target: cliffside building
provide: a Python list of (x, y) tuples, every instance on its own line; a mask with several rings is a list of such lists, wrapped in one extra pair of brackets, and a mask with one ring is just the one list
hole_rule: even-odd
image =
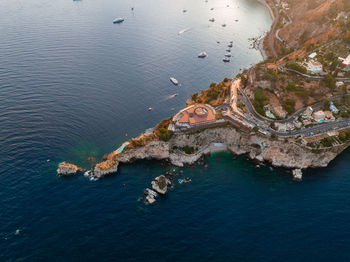
[(196, 104), (191, 106), (190, 106), (178, 112), (173, 118), (172, 124), (173, 124), (175, 128), (189, 128), (193, 127), (200, 126), (206, 123), (215, 122), (216, 118), (216, 113), (215, 109), (211, 106), (207, 104)]

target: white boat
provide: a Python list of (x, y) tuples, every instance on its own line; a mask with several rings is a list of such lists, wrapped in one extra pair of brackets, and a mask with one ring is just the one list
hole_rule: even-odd
[(203, 58), (207, 57), (207, 53), (205, 52), (201, 52), (200, 54), (199, 52), (198, 58)]
[(178, 85), (179, 84), (178, 80), (173, 77), (170, 77), (170, 81), (175, 85)]
[(114, 24), (119, 23), (120, 23), (124, 22), (125, 18), (117, 18), (114, 20), (113, 21)]
[(229, 49), (225, 50), (228, 52), (231, 52), (231, 50)]
[(231, 57), (231, 55), (232, 54), (229, 53), (225, 54), (225, 57)]
[(234, 47), (233, 46), (233, 44), (231, 43), (227, 46), (230, 48)]
[(230, 62), (230, 59), (226, 57), (223, 59), (223, 62), (227, 63), (225, 62)]
[(153, 109), (154, 108), (150, 107), (149, 106), (148, 111), (152, 111)]
[(222, 27), (226, 27), (226, 24), (222, 24)]
[(212, 18), (208, 20), (211, 22), (215, 22), (215, 20), (216, 19)]

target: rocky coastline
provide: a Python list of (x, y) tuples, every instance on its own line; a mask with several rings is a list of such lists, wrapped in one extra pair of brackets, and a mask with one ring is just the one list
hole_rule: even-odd
[[(237, 155), (247, 155), (250, 159), (262, 162), (267, 162), (276, 167), (282, 167), (290, 169), (305, 169), (310, 168), (325, 167), (340, 153), (345, 149), (345, 146), (331, 149), (333, 150), (313, 150), (295, 142), (294, 139), (288, 140), (271, 139), (271, 138), (254, 133), (256, 132), (247, 133), (231, 126), (206, 129), (192, 133), (184, 133), (174, 134), (169, 141), (154, 140), (143, 146), (127, 149), (123, 153), (116, 155), (111, 158), (97, 164), (90, 172), (94, 177), (99, 178), (117, 172), (119, 164), (125, 164), (144, 159), (167, 161), (173, 165), (179, 167), (196, 163), (201, 157), (211, 152), (224, 150), (226, 149)], [(182, 148), (188, 146), (199, 149), (192, 154), (172, 150), (175, 148)]]

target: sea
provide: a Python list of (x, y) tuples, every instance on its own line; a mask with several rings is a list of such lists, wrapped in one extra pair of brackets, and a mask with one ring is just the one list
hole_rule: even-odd
[[(87, 168), (124, 142), (183, 108), (191, 94), (208, 88), (210, 84), (231, 77), (263, 59), (260, 52), (252, 47), (249, 39), (263, 35), (270, 28), (272, 21), (268, 9), (256, 0), (0, 0), (0, 261), (350, 261), (350, 182), (349, 149), (338, 157), (326, 168), (306, 170), (302, 182), (293, 181), (289, 170), (263, 165), (259, 168), (244, 156), (235, 156), (229, 152), (219, 152), (207, 156), (195, 165), (177, 169), (165, 162), (142, 161), (120, 166), (118, 173), (93, 182), (81, 175), (69, 177), (56, 177), (57, 164), (63, 161), (69, 161)], [(173, 187), (153, 205), (147, 205), (140, 198), (153, 179), (167, 171), (175, 174)], [(231, 63), (222, 62), (229, 41), (233, 41)], [(126, 19), (121, 25), (111, 23), (118, 16)], [(170, 82), (169, 77), (175, 77), (180, 83), (177, 87)], [(208, 53), (208, 58), (200, 59), (196, 56), (203, 51)], [(180, 184), (179, 179), (190, 178), (192, 182)]]

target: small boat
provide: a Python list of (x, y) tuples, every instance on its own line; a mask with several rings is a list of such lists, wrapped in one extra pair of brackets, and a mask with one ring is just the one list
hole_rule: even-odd
[(149, 106), (148, 111), (152, 111), (153, 109), (154, 108), (150, 107)]
[(172, 94), (174, 95), (170, 95), (169, 98), (169, 99), (173, 98), (177, 96), (177, 94)]
[(209, 9), (212, 10), (214, 10), (214, 8)]
[(229, 49), (225, 50), (228, 52), (231, 52), (231, 50)]
[(234, 47), (233, 46), (233, 44), (231, 43), (227, 46), (230, 48)]
[(173, 77), (170, 77), (170, 81), (175, 85), (178, 85), (179, 84), (178, 80)]
[(119, 23), (120, 23), (124, 22), (125, 18), (117, 18), (114, 20), (113, 21), (114, 24)]
[(230, 59), (226, 57), (223, 59), (223, 62), (228, 63), (226, 62), (230, 62)]
[(226, 24), (222, 24), (222, 27), (226, 27)]
[(188, 11), (185, 9), (184, 8), (183, 13), (186, 13)]
[(233, 41), (228, 42), (231, 44), (233, 44)]
[(205, 52), (201, 52), (198, 56), (198, 58), (203, 58), (207, 57), (207, 53)]
[(236, 19), (235, 18), (235, 22), (238, 22), (240, 20)]
[(133, 12), (134, 8), (134, 7), (132, 7), (131, 9)]
[(215, 22), (215, 20), (216, 19), (212, 18), (208, 20), (211, 22)]
[(218, 45), (219, 43), (220, 45), (220, 41), (216, 41)]
[(225, 54), (225, 57), (231, 57), (231, 55), (232, 54), (229, 53)]

